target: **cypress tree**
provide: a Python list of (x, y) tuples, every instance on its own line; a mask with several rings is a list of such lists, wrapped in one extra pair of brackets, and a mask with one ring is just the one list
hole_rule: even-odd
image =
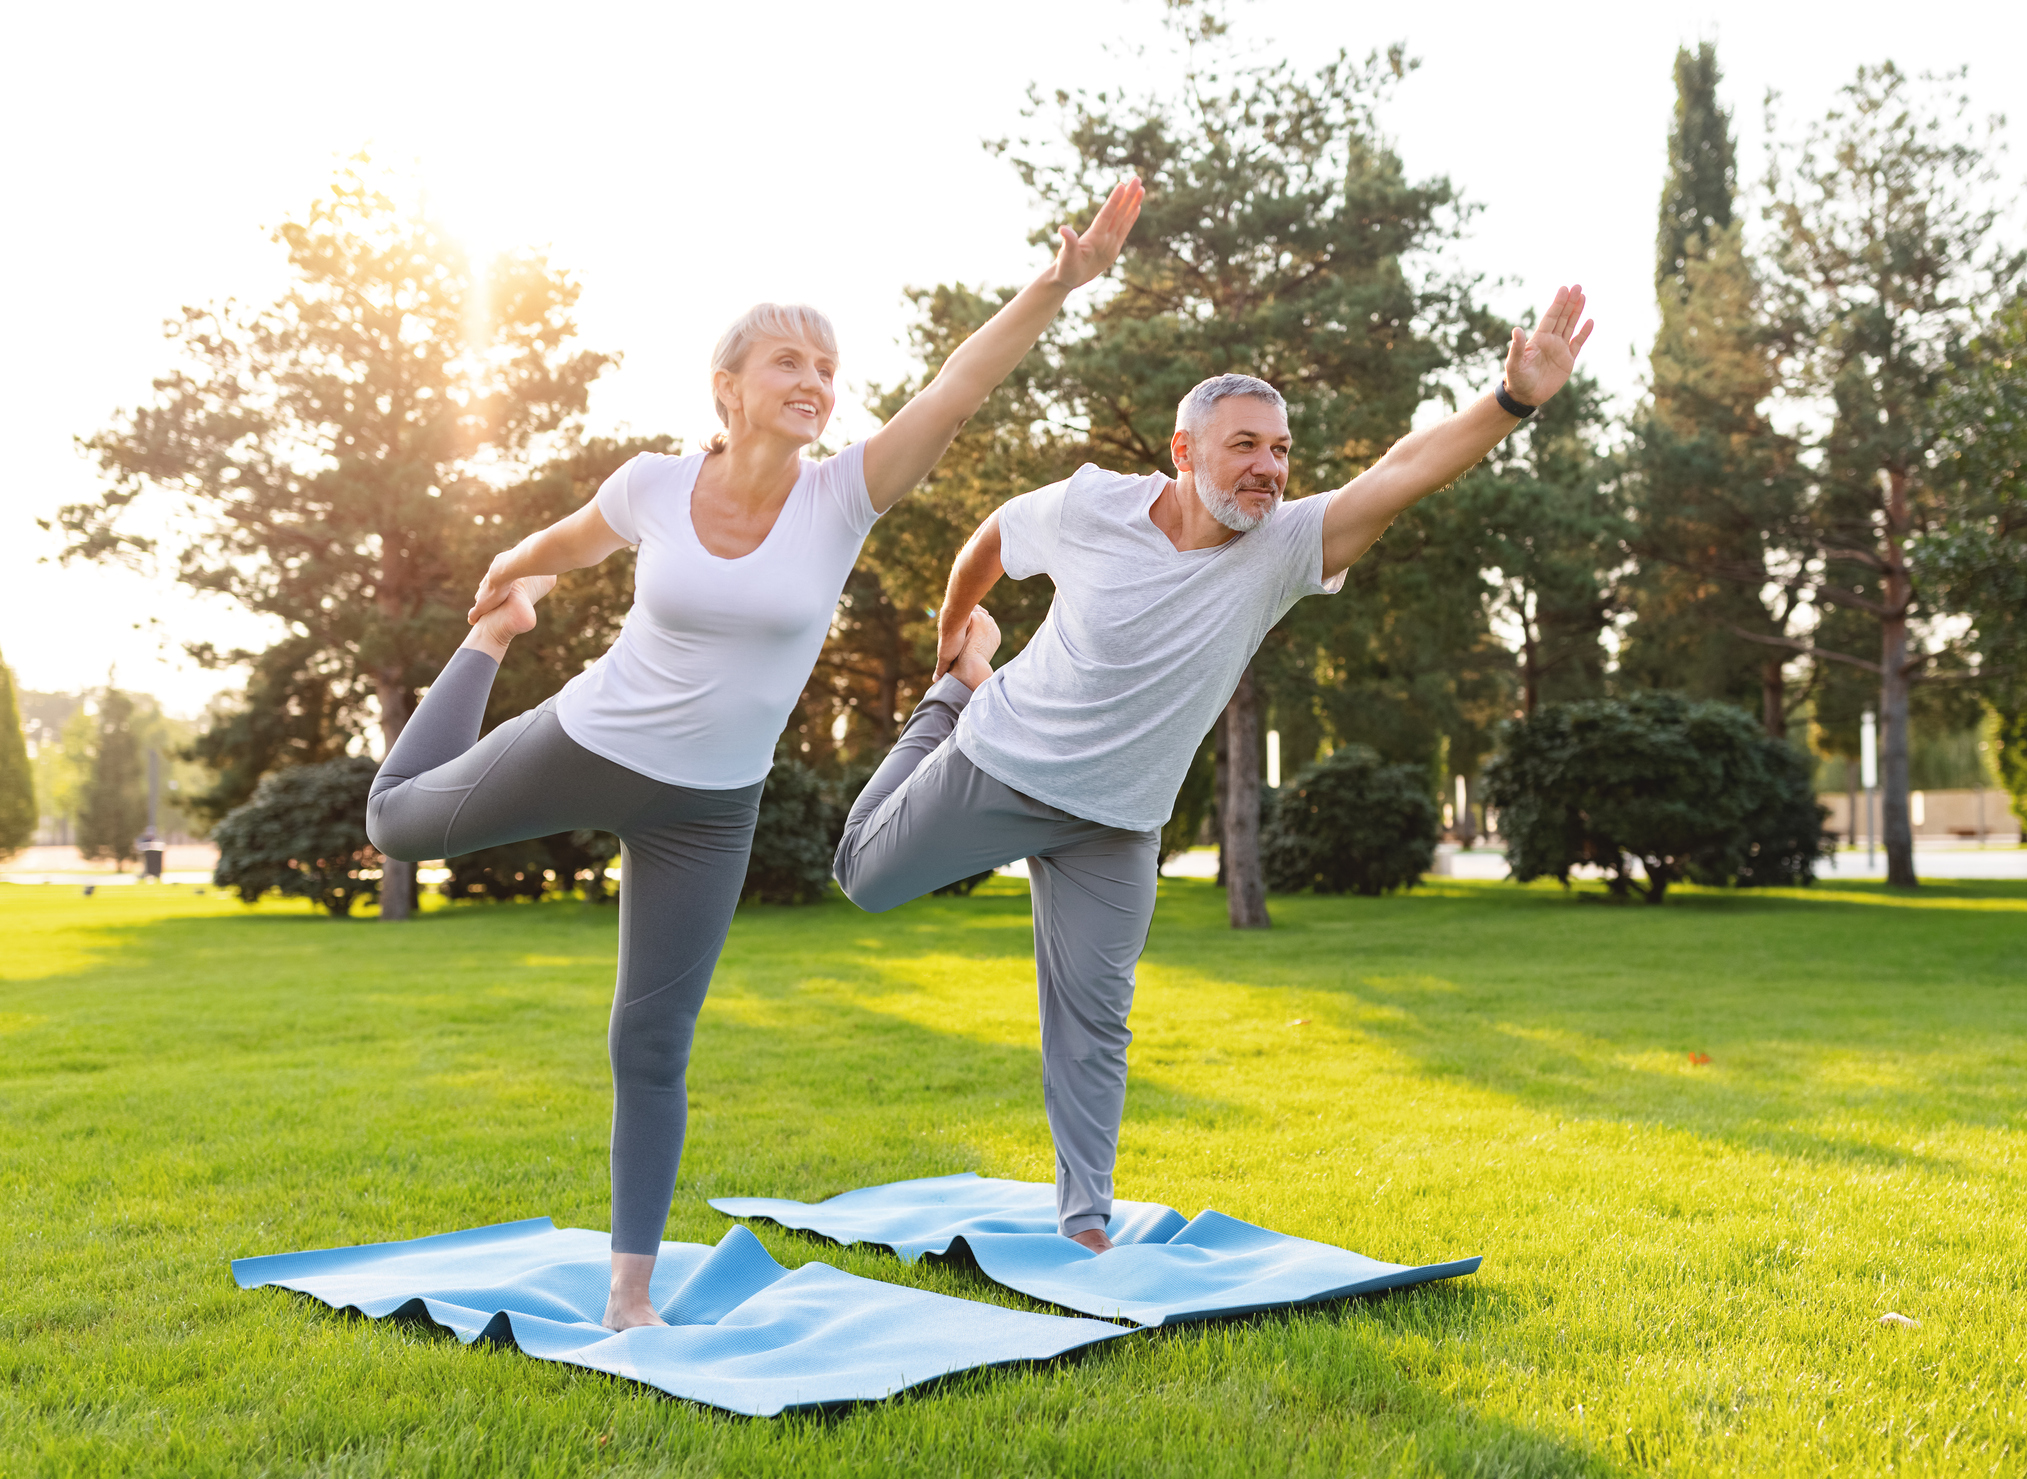
[(1799, 490), (1795, 444), (1770, 428), (1762, 408), (1776, 386), (1759, 284), (1734, 217), (1735, 147), (1715, 90), (1721, 76), (1711, 43), (1679, 50), (1674, 67), (1678, 92), (1659, 213), (1656, 272), (1661, 322), (1650, 358), (1653, 398), (1635, 423), (1627, 506), (1637, 567), (1626, 579), (1625, 604), (1635, 613), (1620, 652), (1620, 677), (1627, 686), (1675, 689), (1757, 710), (1768, 736), (1785, 736), (1789, 706), (1785, 662), (1794, 654), (1783, 642), (1798, 603), (1790, 591), (1770, 595), (1769, 573), (1795, 522)]
[(1664, 296), (1670, 283), (1680, 285), (1688, 259), (1732, 225), (1736, 188), (1736, 160), (1729, 113), (1718, 103), (1716, 89), (1721, 76), (1713, 43), (1705, 41), (1694, 54), (1679, 47), (1674, 67), (1677, 93), (1674, 121), (1668, 141), (1668, 167), (1662, 196), (1657, 244), (1656, 287)]
[(35, 833), (37, 814), (33, 775), (27, 753), (13, 677), (10, 669), (0, 660), (0, 858), (28, 845)]

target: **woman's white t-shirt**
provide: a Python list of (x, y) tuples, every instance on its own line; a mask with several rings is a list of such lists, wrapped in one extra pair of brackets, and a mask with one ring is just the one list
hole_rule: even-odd
[(643, 452), (625, 464), (600, 486), (596, 506), (614, 533), (638, 547), (635, 599), (613, 647), (559, 693), (555, 712), (566, 733), (586, 749), (664, 783), (709, 790), (739, 789), (764, 779), (771, 767), (775, 744), (818, 658), (846, 580), (877, 517), (863, 476), (863, 442), (821, 462), (806, 462), (772, 529), (756, 549), (734, 560), (717, 557), (703, 547), (691, 521), (691, 494), (707, 453), (676, 457)]

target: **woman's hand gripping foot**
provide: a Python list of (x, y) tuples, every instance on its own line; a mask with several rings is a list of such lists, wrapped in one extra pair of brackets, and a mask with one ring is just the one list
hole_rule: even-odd
[(497, 661), (502, 661), (512, 638), (533, 628), (537, 621), (534, 604), (556, 586), (556, 576), (543, 575), (520, 578), (511, 583), (504, 598), (481, 615), (472, 619), (472, 631), (462, 645), (482, 651)]
[(650, 1296), (650, 1282), (656, 1256), (614, 1252), (611, 1256), (612, 1273), (608, 1304), (602, 1320), (604, 1327), (616, 1331), (645, 1326), (666, 1324), (657, 1311)]

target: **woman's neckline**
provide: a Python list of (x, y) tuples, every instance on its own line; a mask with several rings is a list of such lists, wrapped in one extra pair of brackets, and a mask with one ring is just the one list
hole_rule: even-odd
[(695, 492), (703, 470), (712, 453), (700, 453), (684, 493), (684, 523), (696, 548), (707, 558), (730, 566), (752, 559), (766, 549), (803, 484), (813, 464), (807, 459), (801, 459), (796, 479), (761, 539), (750, 549), (739, 555), (727, 556), (716, 553), (705, 542), (695, 523)]

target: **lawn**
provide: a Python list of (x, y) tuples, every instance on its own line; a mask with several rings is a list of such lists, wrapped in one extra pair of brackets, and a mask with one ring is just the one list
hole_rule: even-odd
[[(1483, 1253), (1478, 1276), (1369, 1301), (1141, 1335), (1058, 1365), (970, 1375), (889, 1403), (774, 1421), (731, 1418), (627, 1383), (394, 1325), (351, 1320), (280, 1290), (236, 1291), (226, 1265), (236, 1255), (400, 1238), (549, 1213), (562, 1225), (606, 1226), (604, 1024), (614, 953), (612, 911), (584, 905), (457, 906), (390, 928), (179, 890), (0, 888), (0, 1474), (1244, 1474), (2026, 1473), (2027, 884), (1929, 885), (1912, 898), (1857, 884), (1754, 897), (1684, 890), (1662, 908), (1614, 907), (1546, 888), (1440, 882), (1396, 900), (1274, 899), (1275, 930), (1235, 936), (1208, 884), (1166, 881), (1140, 983), (1119, 1194), (1231, 1215), (1404, 1263)], [(668, 1237), (714, 1243), (728, 1224), (704, 1199), (729, 1192), (816, 1198), (861, 1184), (956, 1171), (1047, 1178), (1026, 897), (1003, 879), (972, 898), (931, 900), (876, 918), (843, 905), (741, 911), (702, 1022), (691, 1079), (692, 1137)], [(1031, 1308), (977, 1275), (757, 1228), (776, 1257)]]

